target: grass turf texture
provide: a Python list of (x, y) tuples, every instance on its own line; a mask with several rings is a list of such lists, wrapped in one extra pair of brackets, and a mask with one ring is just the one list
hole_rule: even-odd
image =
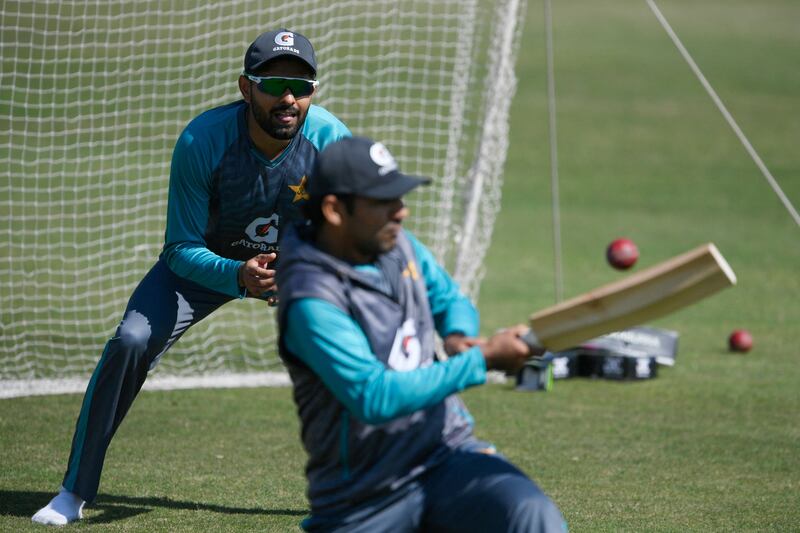
[[(649, 382), (558, 381), (551, 393), (513, 393), (509, 386), (491, 385), (464, 394), (476, 418), (479, 436), (489, 439), (533, 477), (561, 507), (573, 531), (792, 530), (800, 523), (800, 404), (797, 335), (800, 318), (800, 233), (642, 1), (555, 3), (554, 7), (565, 297), (622, 277), (604, 263), (605, 244), (621, 235), (635, 240), (642, 254), (634, 272), (707, 241), (715, 241), (738, 275), (739, 286), (654, 323), (681, 333), (677, 365)], [(75, 529), (143, 531), (250, 530), (284, 531), (293, 529), (305, 513), (303, 457), (289, 389), (154, 392), (141, 394), (110, 448), (98, 502)], [(658, 4), (795, 205), (800, 203), (800, 98), (798, 5), (790, 0), (694, 2), (670, 0)], [(503, 207), (496, 228), (479, 303), (486, 334), (553, 302), (543, 23), (540, 3), (531, 1), (518, 67), (519, 85), (513, 108)], [(61, 478), (81, 397), (74, 395), (0, 401), (0, 531), (42, 530), (30, 524), (30, 515), (49, 499)], [(746, 356), (726, 353), (726, 335), (738, 326), (754, 333), (755, 350)]]

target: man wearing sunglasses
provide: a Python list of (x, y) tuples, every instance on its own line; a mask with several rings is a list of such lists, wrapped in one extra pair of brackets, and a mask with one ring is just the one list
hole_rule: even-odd
[(270, 306), (276, 303), (275, 269), (279, 251), (278, 239), (281, 228), (302, 218), (301, 207), (308, 198), (305, 186), (319, 152), (328, 144), (351, 134), (344, 124), (326, 110), (310, 103), (317, 86), (317, 65), (313, 47), (305, 36), (285, 29), (263, 33), (248, 47), (238, 84), (243, 100), (208, 110), (191, 121), (177, 140), (171, 164), (165, 243), (160, 258), (135, 289), (114, 336), (108, 341), (86, 390), (61, 491), (32, 517), (35, 522), (60, 526), (81, 518), (83, 503), (95, 500), (106, 451), (114, 434), (152, 368), (185, 331), (224, 304), (246, 296), (264, 299)]

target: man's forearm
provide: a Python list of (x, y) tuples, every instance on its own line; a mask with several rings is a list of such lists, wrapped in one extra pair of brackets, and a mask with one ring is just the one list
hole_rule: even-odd
[(285, 340), (287, 348), (314, 371), (342, 404), (355, 416), (366, 423), (377, 424), (432, 406), (454, 393), (485, 382), (486, 368), (483, 355), (478, 347), (445, 361), (403, 372), (386, 367), (373, 353), (364, 334), (352, 318), (333, 305), (323, 300), (308, 298), (294, 301), (287, 312)]
[(203, 246), (185, 243), (165, 247), (162, 255), (172, 271), (179, 276), (221, 293), (234, 297), (243, 297), (244, 293), (238, 282), (238, 272), (241, 262), (235, 260), (224, 258), (212, 252)]

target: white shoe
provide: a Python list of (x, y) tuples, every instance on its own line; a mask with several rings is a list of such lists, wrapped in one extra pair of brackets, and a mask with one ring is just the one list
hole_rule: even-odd
[(62, 487), (60, 492), (48, 503), (48, 505), (42, 508), (32, 517), (32, 521), (38, 523), (46, 525), (64, 525), (82, 518), (82, 509), (85, 503), (83, 499), (73, 493), (68, 491)]

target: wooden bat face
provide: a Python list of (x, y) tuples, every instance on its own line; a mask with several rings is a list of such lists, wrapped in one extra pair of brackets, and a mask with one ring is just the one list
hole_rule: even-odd
[(576, 297), (539, 311), (530, 316), (529, 321), (532, 332), (525, 340), (553, 351), (558, 351), (575, 346), (588, 339), (643, 323), (690, 305), (736, 283), (736, 275), (714, 244), (709, 243), (615, 282), (598, 288)]

